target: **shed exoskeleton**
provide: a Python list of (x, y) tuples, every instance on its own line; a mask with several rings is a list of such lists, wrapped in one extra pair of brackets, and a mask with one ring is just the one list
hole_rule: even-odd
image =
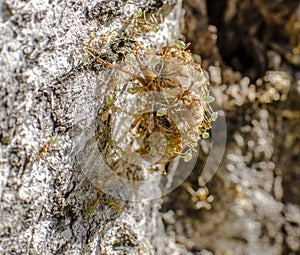
[[(157, 52), (141, 51), (137, 45), (134, 52), (127, 54), (124, 60), (118, 65), (114, 65), (103, 59), (96, 52), (89, 48), (87, 50), (94, 60), (109, 68), (116, 70), (113, 77), (108, 83), (110, 94), (105, 96), (110, 100), (106, 100), (105, 125), (100, 125), (99, 135), (105, 136), (105, 139), (98, 139), (106, 142), (105, 146), (98, 146), (108, 165), (114, 168), (117, 161), (122, 160), (126, 164), (144, 164), (152, 170), (160, 170), (166, 174), (165, 168), (175, 157), (180, 156), (187, 162), (192, 159), (192, 154), (196, 149), (198, 141), (205, 136), (202, 135), (211, 128), (211, 123), (216, 117), (209, 105), (211, 99), (207, 85), (207, 80), (200, 66), (195, 63), (191, 54), (182, 43), (163, 47)], [(100, 115), (105, 113), (100, 111)], [(138, 156), (142, 160), (137, 160)]]

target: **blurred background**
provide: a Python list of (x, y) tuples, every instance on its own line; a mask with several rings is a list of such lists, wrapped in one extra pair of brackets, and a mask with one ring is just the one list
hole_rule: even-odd
[(204, 166), (208, 150), (204, 141), (198, 162), (190, 177), (174, 192), (164, 198), (163, 217), (167, 232), (194, 254), (300, 254), (300, 96), (300, 2), (293, 0), (184, 0), (185, 13), (183, 29), (187, 42), (191, 42), (190, 50), (208, 73), (213, 90), (216, 92), (226, 114), (227, 130), (227, 142), (225, 154), (216, 174), (207, 186), (203, 186), (199, 177)]
[[(74, 136), (82, 115), (93, 121), (95, 117), (90, 111), (100, 108), (97, 96), (99, 87), (104, 88), (113, 72), (103, 67), (95, 71), (84, 56), (84, 50), (93, 36), (100, 40), (99, 50), (111, 57), (112, 62), (124, 55), (124, 47), (135, 47), (135, 40), (123, 40), (134, 30), (127, 25), (140, 10), (166, 17), (161, 29), (154, 38), (151, 33), (141, 33), (141, 43), (157, 45), (164, 44), (172, 37), (170, 32), (177, 33), (181, 10), (181, 0), (81, 0), (74, 1), (0, 0), (0, 227), (0, 254), (133, 254), (256, 255), (300, 255), (300, 106), (300, 0), (183, 0), (184, 20), (182, 27), (183, 40), (191, 43), (189, 48), (208, 75), (211, 85), (225, 112), (227, 124), (227, 139), (226, 150), (218, 170), (206, 186), (200, 177), (209, 152), (209, 141), (201, 141), (201, 149), (196, 167), (188, 178), (179, 188), (158, 200), (124, 203), (103, 194), (93, 185), (71, 154), (79, 143)], [(117, 32), (112, 41), (106, 39)]]

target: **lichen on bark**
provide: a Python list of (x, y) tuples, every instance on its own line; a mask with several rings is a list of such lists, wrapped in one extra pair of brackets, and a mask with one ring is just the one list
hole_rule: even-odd
[[(2, 254), (111, 254), (113, 248), (119, 247), (114, 253), (141, 254), (156, 249), (162, 255), (168, 248), (155, 247), (162, 242), (171, 242), (165, 236), (158, 212), (160, 200), (138, 204), (130, 203), (125, 211), (116, 208), (116, 203), (108, 196), (99, 197), (99, 189), (94, 187), (74, 161), (73, 152), (77, 144), (76, 138), (79, 116), (90, 113), (95, 95), (95, 88), (101, 84), (101, 73), (97, 80), (84, 66), (82, 56), (83, 50), (90, 38), (90, 32), (97, 34), (109, 29), (120, 34), (124, 26), (123, 20), (129, 20), (139, 8), (148, 11), (155, 11), (163, 4), (170, 7), (170, 23), (161, 26), (168, 30), (178, 31), (178, 16), (180, 12), (180, 3), (173, 1), (102, 1), (97, 3), (93, 1), (53, 1), (45, 2), (32, 0), (30, 1), (6, 1), (1, 4), (1, 46), (1, 132), (0, 136), (1, 166), (1, 221), (0, 228), (1, 244), (0, 248)], [(101, 19), (105, 24), (96, 24)], [(179, 247), (172, 249), (180, 251)]]
[[(5, 0), (0, 3), (0, 195), (0, 254), (7, 254), (251, 254), (299, 254), (299, 242), (300, 216), (299, 203), (299, 78), (299, 5), (298, 1), (237, 0), (186, 0), (184, 7), (186, 24), (183, 31), (195, 57), (208, 72), (212, 84), (226, 113), (229, 140), (223, 161), (217, 173), (208, 185), (210, 192), (200, 186), (199, 177), (209, 146), (202, 141), (200, 159), (190, 177), (182, 186), (165, 198), (148, 201), (127, 203), (101, 193), (92, 183), (75, 159), (73, 152), (83, 148), (81, 142), (90, 131), (86, 118), (93, 119), (98, 115), (94, 111), (99, 88), (105, 89), (105, 83), (111, 72), (98, 63), (90, 70), (84, 62), (83, 50), (90, 39), (91, 33), (98, 38), (113, 31), (117, 36), (126, 35), (126, 20), (130, 20), (136, 12), (159, 13), (166, 16), (160, 28), (160, 38), (146, 36), (139, 42), (156, 49), (172, 41), (172, 33), (179, 36), (182, 10), (180, 1), (165, 0), (147, 1), (122, 0), (104, 1), (41, 1), (37, 0), (21, 1)], [(110, 62), (120, 61), (125, 52), (115, 52), (122, 46), (132, 47), (132, 41), (124, 41), (105, 45), (102, 50)], [(199, 208), (195, 204), (193, 195), (210, 204)]]

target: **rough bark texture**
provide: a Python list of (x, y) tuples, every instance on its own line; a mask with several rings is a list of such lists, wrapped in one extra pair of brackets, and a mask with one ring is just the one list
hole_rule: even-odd
[[(159, 211), (161, 200), (128, 204), (125, 211), (122, 205), (103, 195), (97, 203), (98, 190), (92, 184), (80, 167), (76, 165), (74, 148), (78, 147), (80, 132), (76, 128), (82, 116), (94, 117), (92, 112), (97, 88), (106, 86), (104, 81), (112, 70), (98, 71), (97, 75), (84, 66), (82, 54), (92, 32), (96, 36), (113, 31), (121, 36), (126, 33), (126, 21), (130, 21), (139, 9), (148, 12), (156, 12), (163, 4), (171, 10), (169, 22), (162, 25), (167, 33), (165, 37), (157, 38), (144, 38), (142, 43), (153, 44), (153, 48), (171, 38), (171, 34), (179, 34), (180, 2), (167, 1), (49, 1), (29, 0), (31, 1), (1, 1), (0, 5), (1, 95), (1, 108), (0, 159), (1, 179), (0, 192), (1, 196), (0, 247), (0, 254), (163, 254), (180, 253), (181, 248), (165, 235)], [(112, 52), (111, 56), (117, 59), (118, 55)]]
[[(126, 21), (130, 20), (139, 8), (155, 14), (162, 6), (165, 19), (161, 26), (162, 33), (152, 38), (147, 32), (141, 41), (155, 49), (170, 42), (172, 35), (179, 36), (181, 1), (120, 1), (42, 1), (38, 0), (20, 1), (6, 0), (0, 2), (0, 174), (0, 254), (229, 254), (300, 254), (300, 231), (299, 132), (300, 116), (299, 111), (300, 71), (299, 7), (297, 1), (229, 0), (188, 0), (184, 2), (185, 20), (184, 33), (193, 53), (200, 55), (202, 64), (207, 71), (226, 113), (228, 134), (228, 142), (224, 158), (215, 177), (208, 186), (215, 199), (211, 204), (212, 210), (194, 210), (195, 205), (186, 187), (200, 188), (197, 181), (205, 159), (206, 145), (202, 144), (203, 151), (193, 173), (183, 186), (164, 198), (151, 201), (126, 203), (112, 200), (109, 196), (99, 197), (99, 190), (95, 188), (77, 163), (75, 149), (81, 146), (81, 130), (76, 129), (84, 116), (94, 117), (93, 112), (99, 86), (105, 86), (105, 81), (112, 71), (98, 66), (91, 67), (83, 61), (82, 52), (90, 37), (89, 32), (99, 37), (114, 31), (120, 36), (126, 34)], [(110, 44), (103, 48), (112, 62), (120, 58)], [(163, 203), (163, 214), (159, 211)]]

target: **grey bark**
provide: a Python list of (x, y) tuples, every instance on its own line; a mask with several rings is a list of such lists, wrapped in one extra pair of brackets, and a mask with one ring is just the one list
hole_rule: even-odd
[[(186, 35), (188, 40), (193, 42), (192, 51), (202, 56), (202, 65), (208, 70), (213, 86), (221, 88), (218, 92), (227, 114), (229, 138), (224, 160), (209, 187), (215, 198), (211, 211), (195, 210), (191, 195), (182, 187), (163, 199), (130, 203), (102, 200), (95, 204), (99, 191), (89, 179), (75, 156), (91, 126), (83, 130), (84, 122), (94, 118), (94, 111), (99, 88), (105, 88), (105, 83), (112, 71), (95, 65), (93, 70), (83, 61), (82, 52), (90, 37), (90, 32), (97, 36), (113, 31), (120, 35), (126, 32), (125, 20), (129, 20), (139, 8), (156, 13), (162, 2), (168, 11), (157, 37), (143, 36), (142, 42), (154, 49), (171, 42), (172, 34), (180, 35), (181, 1), (168, 1), (42, 1), (38, 0), (20, 1), (7, 0), (0, 2), (0, 194), (0, 254), (245, 254), (298, 254), (300, 249), (299, 168), (299, 76), (299, 54), (296, 50), (299, 44), (299, 7), (295, 1), (226, 1), (209, 1), (210, 7), (217, 10), (211, 18), (207, 8), (208, 0), (185, 1), (187, 17)], [(251, 45), (249, 53), (256, 62), (244, 73), (222, 65), (224, 57), (216, 41), (218, 29), (225, 31), (225, 55), (232, 56), (232, 64), (236, 69), (242, 62), (233, 50), (242, 44)], [(201, 161), (187, 182), (197, 190), (197, 179), (202, 166)], [(270, 88), (274, 88), (280, 97), (278, 104), (267, 101), (272, 95)], [(221, 29), (208, 24), (219, 17), (223, 17)], [(103, 49), (114, 61), (119, 57), (106, 45)], [(257, 34), (263, 23), (268, 31), (261, 40)], [(280, 38), (285, 32), (288, 45), (280, 45), (281, 41), (273, 38)], [(254, 19), (248, 25), (247, 20), (253, 15)], [(265, 72), (266, 65), (272, 72)], [(163, 203), (163, 215), (159, 211)], [(255, 78), (251, 82), (247, 76)], [(203, 152), (207, 149), (203, 143)]]
[[(105, 80), (109, 71), (100, 72), (96, 79), (94, 75), (85, 69), (82, 57), (83, 50), (90, 38), (90, 33), (97, 35), (105, 30), (120, 33), (125, 26), (123, 21), (131, 19), (139, 9), (151, 11), (155, 10), (161, 5), (154, 1), (41, 1), (37, 0), (23, 1), (7, 1), (0, 2), (1, 73), (0, 77), (1, 91), (0, 100), (1, 104), (0, 163), (1, 180), (0, 187), (1, 204), (0, 239), (0, 254), (172, 254), (178, 254), (184, 249), (175, 245), (174, 240), (166, 237), (159, 213), (161, 199), (149, 202), (131, 203), (124, 210), (114, 208), (114, 203), (97, 203), (94, 210), (90, 212), (91, 206), (96, 199), (98, 190), (92, 184), (75, 160), (74, 153), (80, 135), (75, 128), (82, 116), (94, 117), (90, 111), (94, 102), (96, 87), (105, 86)], [(155, 48), (156, 44), (163, 43), (171, 38), (171, 30), (178, 35), (180, 18), (180, 2), (165, 1), (164, 5), (169, 5), (171, 10), (169, 23), (164, 23), (166, 33), (159, 38), (146, 38), (142, 39)], [(101, 26), (96, 20), (103, 22)]]

